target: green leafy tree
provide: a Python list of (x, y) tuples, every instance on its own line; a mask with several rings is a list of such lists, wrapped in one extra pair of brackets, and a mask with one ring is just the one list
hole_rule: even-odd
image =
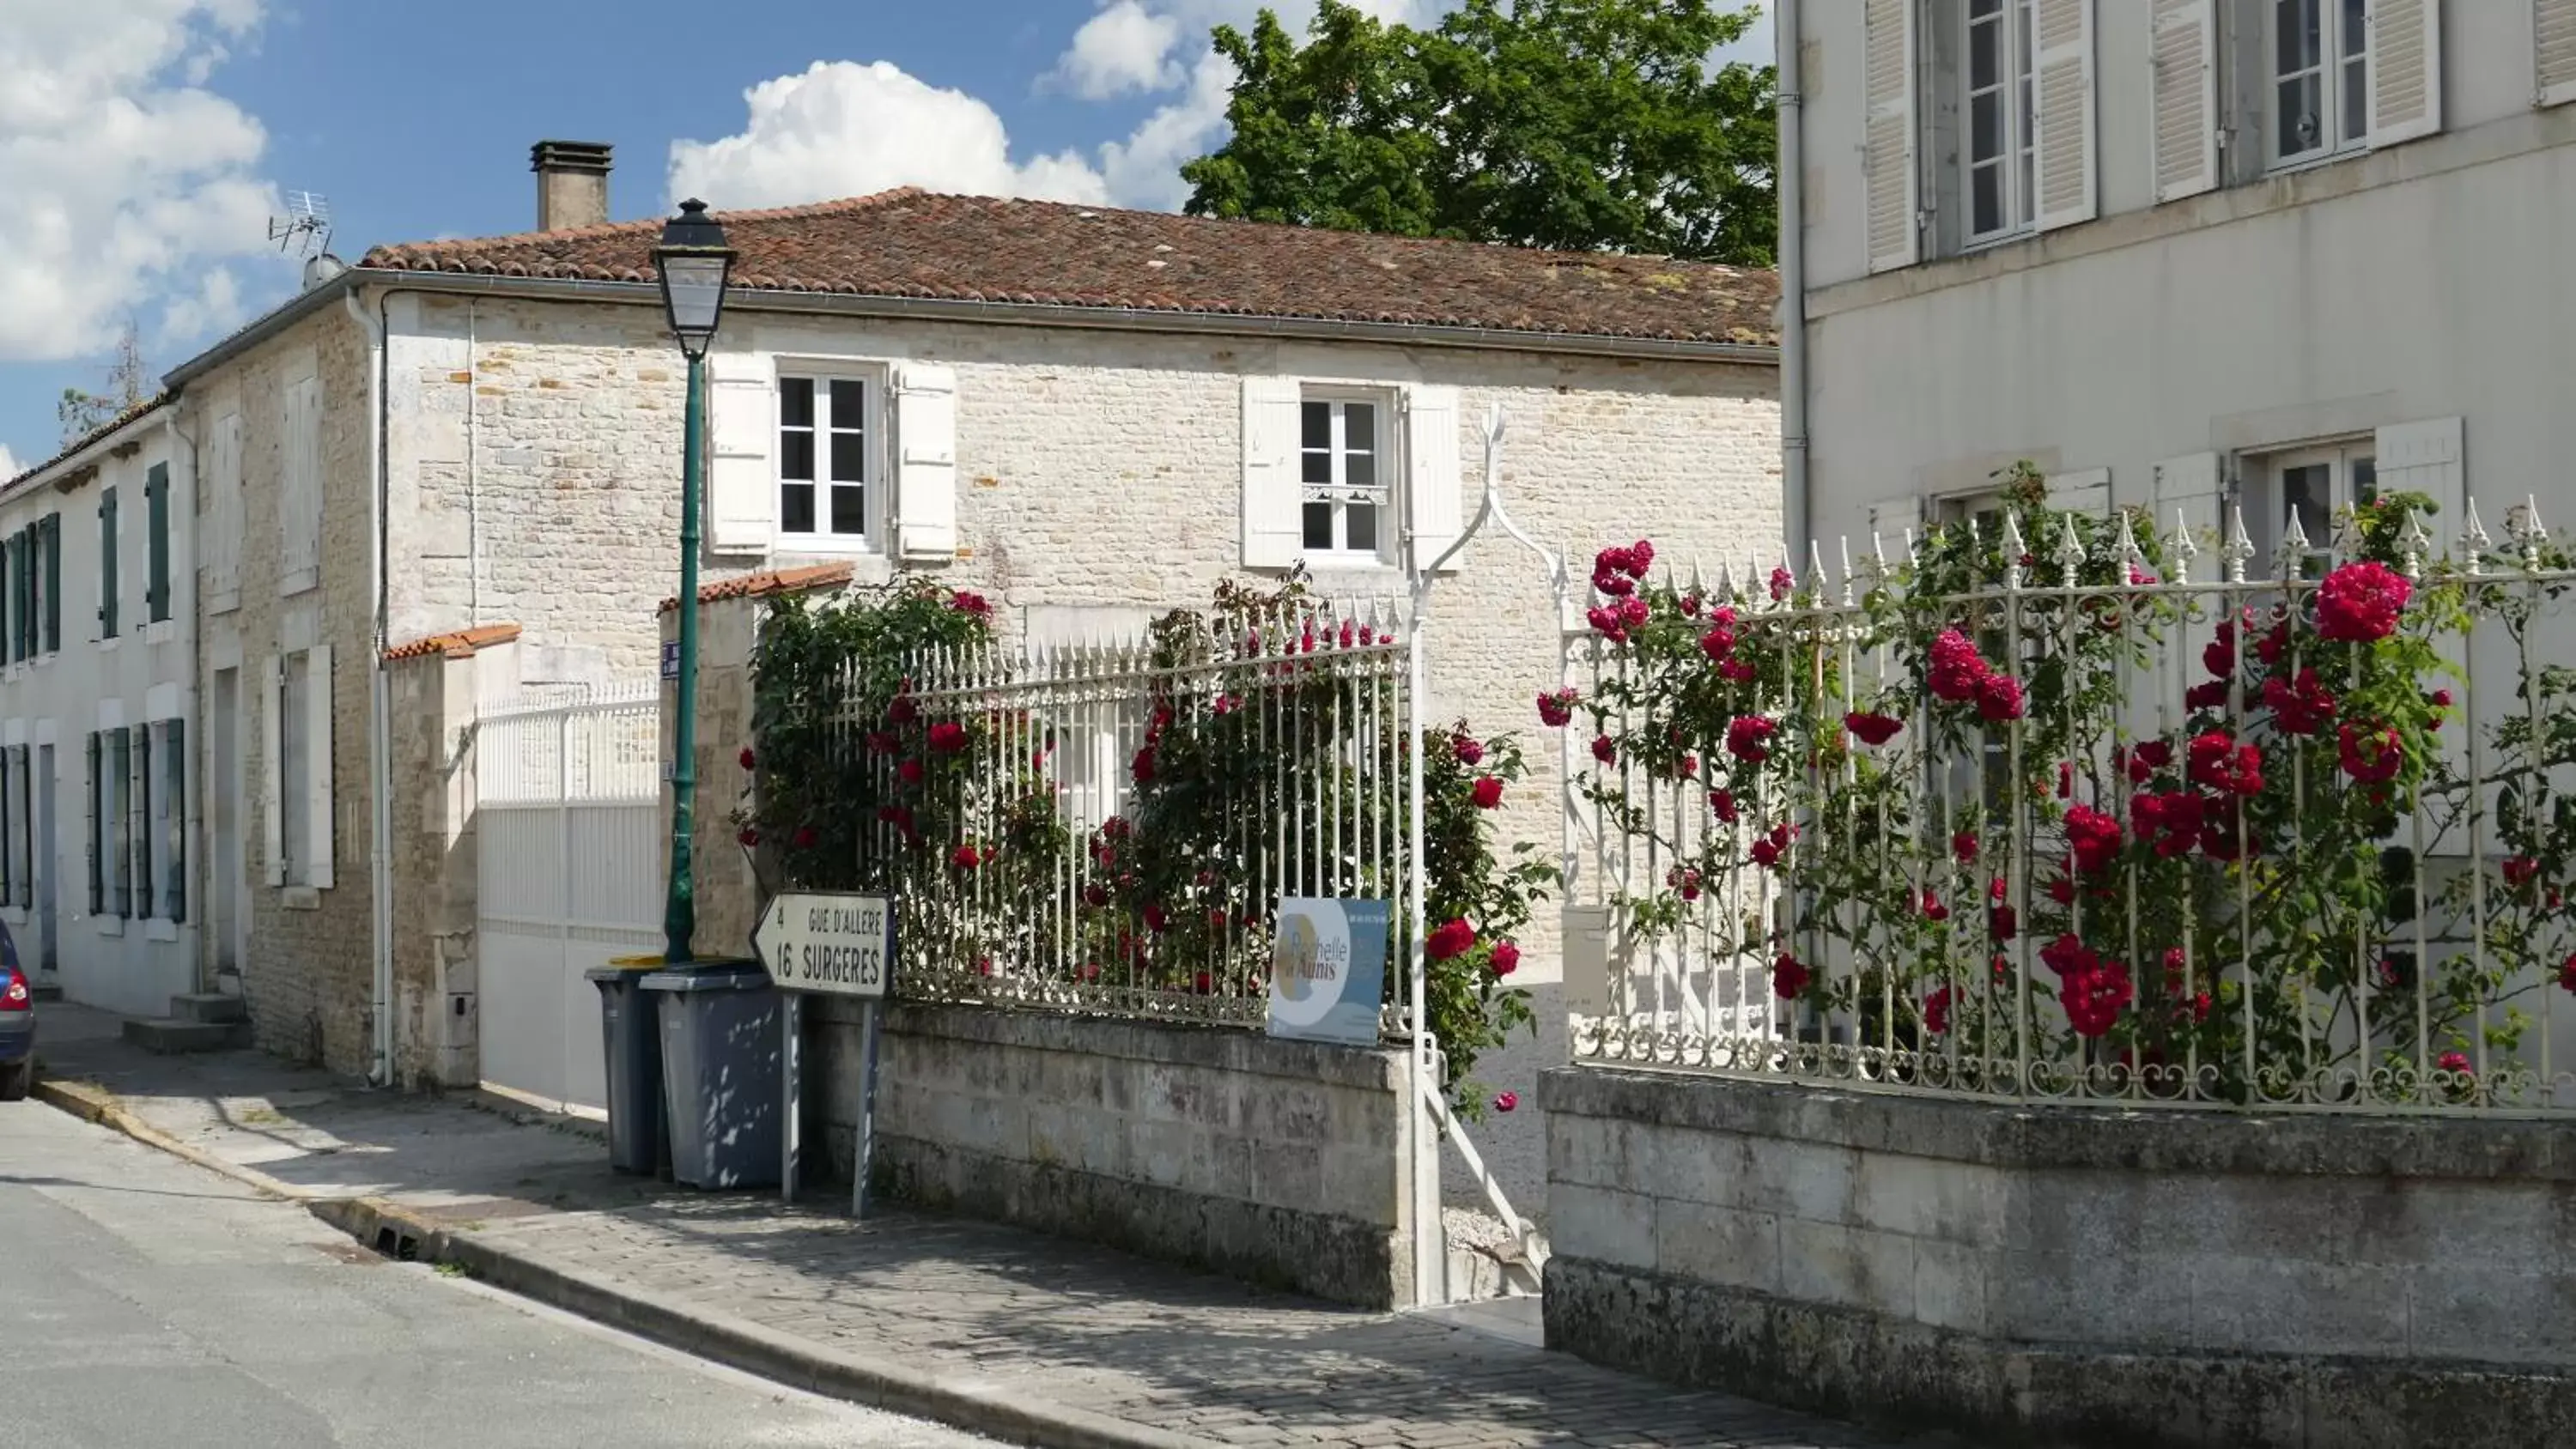
[(1217, 26), (1213, 44), (1236, 66), (1226, 145), (1183, 166), (1190, 214), (1568, 249), (1634, 251), (1767, 267), (1775, 238), (1773, 67), (1709, 64), (1713, 51), (1744, 36), (1758, 11), (1724, 9), (1714, 0), (1470, 0), (1429, 31), (1375, 20), (1339, 0), (1325, 0), (1302, 46), (1264, 9), (1249, 32)]

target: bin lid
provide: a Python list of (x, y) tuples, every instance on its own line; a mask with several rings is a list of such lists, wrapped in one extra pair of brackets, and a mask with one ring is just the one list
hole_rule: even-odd
[(755, 965), (724, 964), (681, 968), (655, 972), (643, 977), (639, 983), (645, 990), (681, 992), (744, 990), (767, 990), (773, 985), (770, 976)]

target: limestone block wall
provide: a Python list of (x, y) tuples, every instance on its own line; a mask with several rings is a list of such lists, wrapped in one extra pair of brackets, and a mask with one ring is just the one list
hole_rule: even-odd
[(1550, 1241), (1544, 1300), (1548, 1344), (1604, 1363), (1843, 1416), (1959, 1430), (1980, 1441), (2261, 1449), (2341, 1445), (2513, 1446), (2576, 1441), (2576, 1240), (2576, 1168), (2560, 1125), (2526, 1121), (2040, 1109), (1576, 1066), (1545, 1073)]
[[(230, 670), (237, 695), (242, 798), (238, 815), (247, 910), (240, 978), (259, 1046), (352, 1075), (371, 1066), (372, 926), (368, 752), (371, 617), (367, 347), (354, 321), (341, 309), (325, 308), (190, 384), (201, 413), (237, 405), (242, 419), (241, 544), (233, 594), (202, 588), (199, 698), (214, 700), (216, 675)], [(338, 793), (329, 840), (335, 883), (326, 889), (266, 883), (264, 780), (277, 769), (276, 744), (260, 726), (264, 669), (279, 654), (331, 647), (329, 768)], [(319, 378), (321, 503), (318, 582), (302, 589), (284, 575), (282, 498), (287, 459), (283, 396), (292, 378)]]
[[(1434, 382), (1460, 389), (1460, 458), (1469, 513), (1482, 475), (1479, 423), (1490, 403), (1509, 412), (1504, 479), (1513, 516), (1541, 540), (1575, 555), (1578, 581), (1594, 547), (1651, 536), (1675, 563), (1775, 556), (1779, 543), (1777, 376), (1765, 366), (777, 314), (737, 310), (719, 346), (801, 359), (937, 360), (955, 371), (958, 547), (950, 560), (904, 563), (993, 598), (1005, 633), (1016, 637), (1029, 610), (1108, 617), (1203, 603), (1241, 568), (1242, 378), (1258, 374), (1381, 386)], [(395, 297), (390, 517), (410, 564), (394, 580), (394, 638), (406, 639), (504, 618), (524, 623), (530, 644), (592, 653), (609, 673), (631, 678), (652, 667), (662, 635), (653, 609), (675, 586), (684, 376), (653, 309), (609, 305)], [(1539, 773), (1506, 801), (1500, 823), (1510, 835), (1552, 847), (1558, 837), (1556, 737), (1538, 729), (1531, 698), (1556, 678), (1556, 607), (1537, 562), (1499, 535), (1474, 542), (1432, 602), (1434, 712), (1527, 735)], [(817, 555), (778, 551), (706, 555), (707, 581), (816, 563)], [(1402, 586), (1392, 568), (1320, 575), (1318, 589), (1340, 596), (1394, 597)], [(1545, 912), (1526, 955), (1533, 977), (1552, 966), (1553, 913)], [(880, 556), (850, 559), (860, 580), (887, 577), (896, 565)]]
[[(1411, 1292), (1411, 1251), (1399, 1145), (1403, 1054), (1277, 1041), (1249, 1032), (976, 1008), (902, 1004), (889, 1009), (883, 1037), (876, 1119), (876, 1184), (899, 1201), (1012, 1221), (1363, 1307), (1403, 1307)], [(822, 1087), (808, 1096), (808, 1139), (831, 1153), (833, 1170), (847, 1178), (862, 1080), (856, 1005), (823, 997), (809, 1011), (808, 1061)]]

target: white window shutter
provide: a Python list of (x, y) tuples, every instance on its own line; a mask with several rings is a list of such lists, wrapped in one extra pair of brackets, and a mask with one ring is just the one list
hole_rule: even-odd
[(2153, 497), (2156, 530), (2160, 537), (2169, 537), (2178, 524), (2188, 532), (2196, 549), (2195, 576), (2204, 582), (2216, 577), (2210, 566), (2216, 555), (2224, 493), (2219, 454), (2205, 451), (2155, 463)]
[(777, 478), (771, 454), (775, 444), (775, 374), (767, 358), (755, 354), (715, 352), (706, 361), (709, 423), (707, 482), (708, 547), (717, 553), (764, 554), (773, 547)]
[[(2156, 533), (2169, 542), (2177, 524), (2188, 534), (2196, 551), (2189, 577), (2204, 584), (2220, 578), (2217, 543), (2225, 498), (2220, 454), (2205, 451), (2159, 462), (2153, 466), (2153, 503)], [(2186, 717), (2188, 692), (2209, 678), (2203, 663), (2204, 650), (2215, 640), (2215, 617), (2198, 620), (2178, 620), (2169, 628), (2161, 664), (2163, 684), (2160, 690), (2136, 692), (2123, 708), (2124, 722), (2133, 734), (2141, 737), (2180, 727)], [(2160, 575), (2170, 582), (2180, 563), (2168, 549)]]
[(1918, 35), (1916, 0), (1866, 0), (1863, 14), (1866, 116), (1863, 143), (1864, 208), (1869, 269), (1874, 272), (1913, 265), (1919, 258), (1918, 215), (1920, 204), (1916, 156), (1917, 126), (1915, 99)]
[(2433, 517), (2422, 520), (2425, 531), (2437, 540), (2432, 556), (2454, 558), (2465, 511), (2464, 430), (2462, 418), (2451, 417), (2386, 426), (2377, 430), (2374, 449), (2376, 488), (2381, 498), (2406, 491), (2431, 496), (2436, 510)]
[(261, 737), (263, 766), (260, 777), (264, 878), (267, 885), (276, 886), (284, 884), (282, 770), (283, 750), (282, 709), (283, 671), (279, 656), (266, 657), (261, 670)]
[(2094, 516), (2107, 515), (2111, 503), (2110, 470), (2098, 468), (2050, 475), (2045, 480), (2045, 497), (2051, 508)]
[(2545, 107), (2576, 100), (2576, 0), (2532, 0), (2535, 50), (2535, 104)]
[(2154, 0), (2151, 59), (2152, 134), (2155, 199), (2160, 203), (2214, 190), (2219, 176), (2218, 32), (2215, 0)]
[(2368, 0), (2367, 107), (2370, 146), (2381, 147), (2436, 133), (2441, 129), (2440, 0)]
[[(1414, 539), (1414, 562), (1427, 567), (1457, 540), (1462, 527), (1460, 436), (1461, 406), (1458, 390), (1451, 386), (1415, 385), (1405, 392), (1408, 524)], [(1444, 572), (1458, 569), (1463, 556), (1452, 556), (1441, 566)]]
[(317, 644), (307, 652), (306, 722), (308, 799), (300, 805), (308, 811), (306, 883), (319, 889), (334, 886), (335, 837), (333, 831), (334, 798), (333, 687), (331, 647)]
[(1296, 564), (1303, 552), (1302, 501), (1299, 461), (1301, 387), (1294, 378), (1247, 376), (1242, 381), (1243, 486), (1242, 497), (1242, 562), (1252, 568), (1286, 568)]
[(1914, 545), (1922, 536), (1925, 513), (1924, 500), (1920, 494), (1909, 494), (1873, 503), (1867, 511), (1873, 555), (1891, 565), (1910, 562)]
[(896, 369), (893, 376), (895, 467), (895, 539), (902, 559), (954, 560), (959, 543), (957, 522), (956, 377), (951, 367), (910, 362)]
[(2038, 0), (2033, 74), (2036, 93), (2034, 139), (2036, 197), (2034, 211), (2038, 229), (2046, 230), (2092, 220), (2097, 213), (2096, 87), (2094, 82), (2095, 0)]

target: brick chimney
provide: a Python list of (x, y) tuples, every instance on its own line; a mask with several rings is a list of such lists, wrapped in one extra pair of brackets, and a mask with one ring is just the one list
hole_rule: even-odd
[(532, 167), (538, 178), (538, 231), (552, 231), (603, 224), (609, 219), (607, 189), (612, 147), (604, 143), (549, 140), (536, 143), (531, 149)]

